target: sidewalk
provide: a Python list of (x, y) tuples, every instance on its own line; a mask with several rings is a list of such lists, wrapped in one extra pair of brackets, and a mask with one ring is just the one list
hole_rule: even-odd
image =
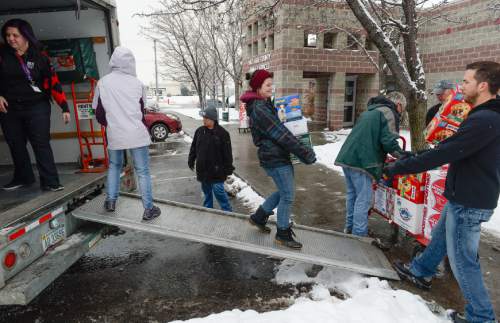
[[(308, 166), (300, 164), (295, 166), (296, 190), (296, 197), (293, 209), (294, 221), (300, 224), (331, 230), (342, 230), (344, 225), (345, 207), (345, 186), (343, 176), (321, 164), (316, 164)], [(223, 127), (231, 134), (235, 172), (246, 181), (259, 193), (264, 196), (270, 195), (275, 189), (274, 184), (259, 165), (256, 148), (253, 144), (250, 133), (239, 133), (236, 125), (231, 124)], [(483, 234), (480, 249), (480, 255), (486, 284), (488, 288), (498, 317), (500, 317), (500, 252), (498, 248), (500, 242), (497, 238)], [(463, 299), (459, 289), (450, 272), (442, 277), (433, 281), (433, 289), (429, 292), (420, 290), (404, 282), (390, 283), (396, 288), (403, 288), (413, 293), (421, 295), (425, 300), (434, 300), (440, 305), (446, 308), (463, 309)], [(414, 245), (412, 240), (405, 240), (386, 253), (390, 260), (399, 259), (408, 260)], [(370, 217), (370, 229), (374, 231), (377, 236), (388, 237), (390, 233), (390, 226), (383, 220), (377, 217)], [(202, 120), (196, 120), (177, 113), (181, 119), (184, 131), (190, 136), (202, 124)], [(317, 144), (323, 140), (318, 136), (312, 135), (313, 144)]]

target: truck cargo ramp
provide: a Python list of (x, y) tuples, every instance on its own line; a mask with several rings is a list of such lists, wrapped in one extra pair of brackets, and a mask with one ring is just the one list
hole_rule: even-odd
[(220, 211), (187, 204), (163, 200), (155, 200), (162, 213), (160, 217), (147, 222), (142, 220), (143, 207), (140, 197), (135, 194), (122, 194), (117, 203), (115, 212), (106, 212), (103, 207), (104, 195), (97, 197), (73, 212), (74, 216), (81, 219), (96, 222), (177, 238), (281, 258), (287, 258), (308, 263), (330, 266), (372, 276), (376, 276), (396, 280), (400, 279), (381, 250), (371, 244), (371, 238), (359, 238), (336, 232), (297, 225), (293, 227), (299, 241), (304, 245), (301, 251), (292, 250), (278, 245), (274, 242), (274, 225), (271, 235), (262, 233), (248, 223), (248, 216), (239, 214)]

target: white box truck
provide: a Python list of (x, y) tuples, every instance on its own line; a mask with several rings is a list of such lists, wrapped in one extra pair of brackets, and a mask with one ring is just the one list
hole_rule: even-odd
[[(79, 159), (80, 153), (74, 116), (70, 82), (63, 85), (72, 116), (71, 125), (64, 125), (59, 107), (53, 106), (51, 126), (51, 142), (62, 183), (66, 189), (59, 192), (42, 192), (37, 184), (14, 191), (0, 191), (0, 305), (15, 304), (25, 305), (29, 302), (99, 241), (105, 227), (73, 218), (70, 211), (101, 193), (106, 173), (78, 173), (78, 167), (75, 162)], [(105, 75), (108, 71), (108, 61), (113, 50), (119, 43), (118, 25), (115, 0), (0, 0), (0, 25), (12, 18), (20, 18), (30, 22), (38, 38), (44, 42), (85, 39), (90, 40), (95, 72), (100, 75)], [(11, 179), (13, 167), (8, 147), (0, 129), (0, 183), (5, 184)]]

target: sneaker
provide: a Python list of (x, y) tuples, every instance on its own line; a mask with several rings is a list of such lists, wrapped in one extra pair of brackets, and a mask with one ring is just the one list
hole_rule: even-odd
[(344, 228), (343, 233), (346, 234), (352, 234), (352, 229), (346, 228)]
[(431, 286), (431, 281), (423, 277), (418, 277), (411, 273), (410, 268), (410, 264), (408, 263), (402, 263), (401, 261), (397, 261), (393, 264), (396, 271), (400, 277), (401, 279), (406, 280), (412, 283), (418, 287), (419, 288), (425, 290), (430, 290)]
[(449, 315), (449, 317), (453, 323), (466, 323), (468, 322), (464, 314), (454, 311)]
[(145, 221), (149, 221), (157, 217), (161, 214), (161, 211), (159, 207), (155, 206), (153, 206), (153, 207), (149, 209), (145, 209), (145, 210), (143, 214), (143, 220)]
[(301, 249), (303, 245), (299, 242), (295, 240), (294, 241), (295, 234), (291, 228), (291, 224), (290, 227), (286, 229), (283, 230), (278, 228), (277, 231), (275, 238), (275, 241), (280, 244), (290, 248), (293, 249)]
[(11, 182), (3, 186), (2, 189), (8, 191), (15, 190), (23, 187), (28, 186), (34, 183), (35, 182), (24, 183), (19, 181), (13, 180)]
[(114, 200), (106, 200), (104, 203), (104, 207), (107, 212), (114, 212), (116, 207), (116, 201)]
[(51, 185), (46, 185), (42, 186), (42, 190), (46, 191), (50, 191), (55, 192), (64, 190), (64, 186), (60, 184), (55, 184)]

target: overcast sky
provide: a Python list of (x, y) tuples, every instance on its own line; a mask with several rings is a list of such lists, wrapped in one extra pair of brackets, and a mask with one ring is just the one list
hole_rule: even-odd
[(136, 59), (138, 77), (148, 86), (150, 82), (154, 82), (154, 59), (153, 42), (140, 35), (140, 25), (145, 24), (146, 19), (138, 17), (133, 17), (134, 13), (147, 12), (154, 8), (159, 8), (159, 0), (116, 0), (119, 24), (120, 37), (121, 45), (130, 48), (135, 55)]

